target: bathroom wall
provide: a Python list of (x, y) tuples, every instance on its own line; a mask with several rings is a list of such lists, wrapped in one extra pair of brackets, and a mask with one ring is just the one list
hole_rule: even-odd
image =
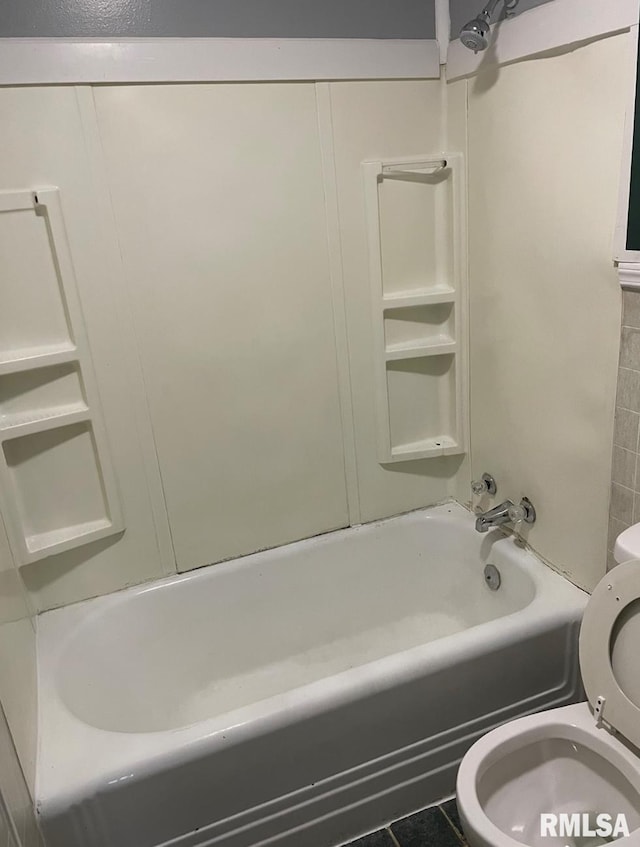
[(623, 293), (622, 323), (613, 442), (612, 477), (607, 557), (608, 568), (615, 565), (612, 555), (616, 537), (633, 523), (640, 521), (640, 475), (638, 471), (640, 448), (638, 441), (639, 435), (640, 405), (640, 292), (626, 289)]
[[(529, 539), (540, 554), (585, 586), (593, 585), (604, 564), (610, 459), (601, 450), (602, 437), (611, 431), (617, 338), (603, 327), (615, 326), (620, 297), (609, 257), (629, 56), (627, 35), (617, 35), (560, 55), (491, 70), (449, 87), (447, 127), (442, 118), (442, 87), (438, 81), (176, 85), (2, 89), (0, 100), (7, 152), (0, 167), (0, 187), (59, 185), (125, 519), (125, 533), (20, 568), (35, 609), (41, 610), (295, 539), (433, 503), (452, 495), (468, 500), (468, 463), (460, 456), (381, 466), (376, 457), (369, 274), (361, 175), (362, 160), (468, 148), (471, 292), (472, 451), (474, 476), (487, 469), (498, 477), (501, 497), (528, 494), (540, 509)], [(572, 498), (583, 497), (587, 480), (590, 494), (581, 508), (559, 518)], [(593, 149), (607, 154), (594, 169)], [(514, 185), (518, 187), (518, 216), (513, 215)]]
[(105, 0), (99, 3), (88, 3), (84, 0), (4, 0), (0, 9), (0, 37), (192, 37), (361, 38), (434, 38), (435, 31), (433, 3), (416, 0), (351, 0), (347, 3), (330, 0), (321, 4), (307, 0), (183, 0)]
[[(468, 500), (468, 461), (454, 457), (380, 466), (376, 457), (369, 273), (361, 169), (362, 160), (468, 148), (471, 293), (471, 427), (474, 476), (488, 469), (498, 477), (500, 496), (529, 495), (539, 508), (539, 520), (528, 538), (541, 555), (585, 587), (593, 584), (604, 565), (610, 463), (601, 439), (611, 432), (617, 335), (602, 328), (616, 325), (620, 299), (610, 257), (628, 64), (628, 35), (618, 35), (561, 55), (504, 67), (449, 86), (447, 125), (442, 118), (442, 87), (439, 81), (166, 85), (4, 89), (0, 94), (0, 114), (8, 130), (0, 187), (59, 185), (125, 519), (125, 533), (20, 568), (35, 609), (42, 610), (314, 534), (416, 508), (453, 496)], [(564, 504), (583, 495), (587, 481), (590, 493), (579, 513)], [(592, 150), (608, 154), (594, 170)], [(518, 216), (513, 215), (514, 185), (518, 187)]]
[[(98, 122), (139, 349), (178, 571), (416, 507), (446, 497), (460, 463), (456, 458), (382, 469), (375, 456), (370, 288), (360, 166), (363, 159), (426, 152), (440, 145), (439, 86), (438, 82), (348, 82), (328, 85), (303, 84), (106, 87), (94, 92)], [(328, 243), (327, 230), (335, 231), (340, 242)]]
[(5, 88), (0, 91), (0, 121), (4, 128), (4, 153), (0, 166), (0, 189), (58, 186), (77, 282), (80, 289), (85, 324), (89, 335), (114, 470), (127, 526), (125, 532), (21, 567), (20, 572), (36, 610), (112, 590), (171, 572), (172, 565), (163, 552), (167, 545), (163, 535), (162, 506), (153, 500), (154, 460), (145, 452), (153, 449), (149, 427), (145, 428), (144, 402), (136, 376), (136, 358), (127, 335), (126, 311), (117, 299), (115, 286), (117, 245), (111, 234), (106, 190), (95, 184), (84, 136), (92, 129), (83, 119), (80, 106), (83, 96), (92, 97), (89, 89), (35, 88)]
[(125, 532), (20, 567), (34, 609), (40, 611), (169, 574), (447, 499), (466, 472), (463, 457), (450, 457), (381, 467), (376, 456), (370, 284), (361, 169), (362, 160), (435, 153), (442, 148), (441, 85), (438, 81), (364, 82), (5, 88), (0, 93), (0, 119), (5, 127), (6, 154), (0, 164), (0, 190), (58, 185), (124, 517)]
[(558, 55), (491, 69), (450, 86), (450, 108), (459, 112), (465, 99), (468, 103), (471, 410), (472, 462), (474, 476), (486, 470), (496, 475), (499, 498), (529, 496), (537, 508), (538, 521), (525, 536), (536, 551), (578, 584), (590, 590), (605, 571), (613, 425), (620, 312), (620, 291), (612, 259), (612, 236), (616, 218), (624, 116), (634, 65), (632, 36), (625, 32)]
[(183, 570), (339, 527), (348, 523), (340, 413), (314, 85), (261, 84), (100, 88), (94, 94), (127, 285), (129, 291), (178, 569)]

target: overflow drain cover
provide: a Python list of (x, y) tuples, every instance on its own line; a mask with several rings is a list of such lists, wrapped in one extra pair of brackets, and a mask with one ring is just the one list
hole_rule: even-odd
[(487, 564), (484, 569), (484, 577), (487, 585), (493, 592), (499, 589), (501, 582), (501, 578), (499, 570), (492, 564)]

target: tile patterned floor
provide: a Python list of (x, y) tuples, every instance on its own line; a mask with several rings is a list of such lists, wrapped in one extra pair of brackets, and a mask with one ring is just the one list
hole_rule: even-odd
[(466, 847), (455, 798), (440, 805), (423, 810), (391, 824), (386, 828), (357, 840), (344, 847)]

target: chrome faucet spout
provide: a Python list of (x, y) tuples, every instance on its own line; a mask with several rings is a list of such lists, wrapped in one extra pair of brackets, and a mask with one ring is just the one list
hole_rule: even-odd
[(508, 523), (512, 520), (512, 515), (516, 505), (510, 500), (505, 500), (504, 502), (483, 513), (478, 514), (475, 525), (476, 530), (481, 533), (487, 532), (490, 528), (499, 526)]

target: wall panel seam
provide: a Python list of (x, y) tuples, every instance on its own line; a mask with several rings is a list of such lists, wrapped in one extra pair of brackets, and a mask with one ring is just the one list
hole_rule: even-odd
[(361, 523), (361, 515), (355, 434), (355, 426), (350, 367), (350, 355), (346, 316), (346, 306), (339, 208), (338, 203), (331, 101), (331, 84), (326, 83), (315, 83), (317, 115), (320, 146), (330, 280), (336, 355), (336, 365), (338, 377), (345, 478), (350, 526)]

